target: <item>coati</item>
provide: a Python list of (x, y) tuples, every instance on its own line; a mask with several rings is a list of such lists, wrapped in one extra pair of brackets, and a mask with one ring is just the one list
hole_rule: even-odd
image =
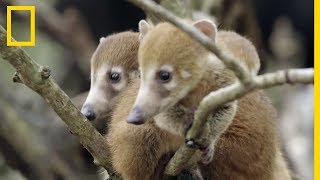
[[(81, 111), (89, 120), (99, 120), (104, 122), (102, 132), (106, 131), (105, 128), (109, 126), (109, 116), (117, 101), (119, 94), (131, 84), (134, 86), (139, 87), (139, 79), (137, 55), (140, 42), (139, 41), (139, 33), (131, 32), (130, 31), (114, 34), (106, 37), (102, 37), (98, 46), (91, 59), (91, 87), (89, 93)], [(152, 128), (161, 131), (153, 126)], [(135, 92), (139, 91), (136, 88)]]
[[(155, 121), (158, 126), (180, 136), (184, 137), (187, 130), (192, 124), (194, 112), (201, 100), (210, 92), (226, 86), (235, 82), (236, 78), (232, 71), (228, 70), (220, 60), (212, 54), (207, 51), (200, 44), (196, 43), (185, 33), (180, 34), (176, 31), (170, 34), (170, 27), (153, 28), (154, 36), (146, 36), (147, 40), (142, 41), (139, 51), (139, 60), (142, 76), (142, 84), (138, 94), (137, 99), (128, 118), (128, 122), (135, 124), (143, 123), (145, 118), (151, 117), (155, 115)], [(201, 30), (214, 41), (216, 41), (217, 45), (231, 56), (241, 56), (240, 60), (246, 65), (252, 74), (257, 74), (261, 63), (253, 45), (246, 39), (233, 32), (226, 32), (222, 31), (218, 33), (215, 24), (205, 20), (201, 20), (194, 23), (193, 25)], [(212, 126), (205, 129), (214, 129), (214, 132), (204, 132), (211, 137), (207, 137), (204, 147), (200, 147), (205, 150), (202, 157), (202, 163), (207, 164), (211, 161), (213, 154), (213, 147), (217, 139), (220, 135), (228, 126), (235, 115), (237, 102), (235, 101), (226, 104), (222, 107), (214, 111), (210, 117), (213, 123)], [(140, 21), (141, 30), (140, 39), (143, 39), (148, 33), (149, 25), (144, 21)], [(171, 35), (179, 39), (171, 42)], [(159, 40), (160, 33), (165, 33), (165, 38), (164, 36)], [(164, 48), (160, 49), (159, 44), (166, 44)], [(177, 49), (179, 53), (176, 58), (174, 55)], [(232, 49), (238, 49), (235, 53)], [(154, 53), (155, 49), (158, 52)], [(149, 74), (145, 76), (142, 74)]]
[(138, 48), (140, 43), (138, 38), (139, 34), (135, 32), (126, 31), (121, 33), (114, 34), (100, 39), (100, 42), (91, 59), (91, 85), (90, 90), (85, 102), (82, 107), (81, 111), (89, 120), (104, 119), (109, 115), (116, 100), (117, 95), (126, 88), (133, 78), (137, 78), (138, 74), (138, 65), (137, 56)]
[[(183, 142), (187, 128), (191, 125), (194, 112), (202, 98), (210, 92), (226, 86), (237, 80), (233, 72), (227, 69), (219, 59), (182, 31), (168, 23), (161, 23), (153, 28), (149, 28), (148, 24), (142, 20), (140, 24), (140, 37), (142, 41), (139, 48), (138, 58), (140, 67), (141, 79), (140, 88), (136, 83), (124, 91), (113, 113), (110, 129), (107, 139), (110, 145), (112, 156), (112, 161), (117, 171), (126, 179), (152, 179), (159, 158), (164, 154), (171, 151), (176, 151)], [(285, 162), (280, 151), (275, 123), (276, 113), (269, 100), (261, 91), (255, 91), (212, 112), (213, 129), (209, 129), (209, 136), (207, 147), (205, 147), (203, 163), (199, 163), (202, 173), (206, 179), (291, 179)], [(192, 25), (214, 40), (219, 48), (244, 64), (255, 74), (259, 69), (259, 58), (253, 45), (245, 38), (233, 32), (217, 31), (215, 25), (205, 20), (200, 20)], [(133, 124), (144, 124), (139, 126), (126, 124), (126, 120)]]

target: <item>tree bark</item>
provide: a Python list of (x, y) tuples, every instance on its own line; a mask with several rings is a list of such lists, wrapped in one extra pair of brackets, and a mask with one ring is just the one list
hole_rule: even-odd
[(113, 174), (112, 167), (108, 159), (109, 155), (106, 140), (91, 124), (81, 113), (75, 106), (70, 99), (53, 80), (50, 76), (50, 71), (48, 67), (45, 67), (38, 64), (23, 50), (19, 47), (7, 47), (7, 35), (3, 27), (0, 27), (0, 53), (1, 57), (12, 65), (18, 72), (16, 78), (20, 79), (23, 83), (43, 97), (47, 103), (48, 103), (67, 125), (72, 133), (78, 138), (80, 142), (98, 161), (101, 166), (108, 170), (109, 174)]

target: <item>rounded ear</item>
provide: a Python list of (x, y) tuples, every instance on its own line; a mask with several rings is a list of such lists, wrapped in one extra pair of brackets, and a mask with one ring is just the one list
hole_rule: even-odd
[(106, 39), (105, 37), (101, 37), (99, 43), (100, 41), (100, 43)]
[(144, 20), (140, 20), (139, 25), (139, 34), (140, 32), (139, 36), (139, 40), (141, 41), (147, 33), (149, 31), (150, 27), (150, 25)]
[(206, 35), (212, 39), (215, 40), (217, 33), (217, 28), (215, 24), (212, 21), (204, 19), (203, 20), (199, 20), (193, 23), (192, 25), (198, 29)]

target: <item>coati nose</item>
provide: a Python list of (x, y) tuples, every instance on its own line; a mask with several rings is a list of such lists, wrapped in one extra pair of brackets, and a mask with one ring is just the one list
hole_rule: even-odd
[(87, 104), (83, 106), (81, 110), (81, 113), (85, 116), (86, 116), (87, 119), (91, 121), (95, 120), (96, 117), (92, 106), (93, 105)]
[(141, 109), (138, 107), (134, 107), (131, 111), (128, 116), (127, 122), (132, 124), (139, 125), (144, 123), (144, 119), (143, 118)]

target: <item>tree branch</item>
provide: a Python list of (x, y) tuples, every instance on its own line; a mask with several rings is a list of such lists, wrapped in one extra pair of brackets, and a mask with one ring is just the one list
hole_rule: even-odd
[(212, 40), (182, 19), (176, 16), (159, 5), (149, 0), (128, 0), (145, 11), (170, 22), (188, 34), (193, 38), (218, 57), (230, 69), (236, 74), (240, 81), (234, 84), (210, 93), (210, 94), (203, 98), (195, 114), (195, 118), (192, 125), (187, 134), (186, 139), (186, 144), (181, 147), (175, 154), (166, 167), (165, 174), (172, 175), (176, 175), (180, 173), (196, 150), (197, 146), (194, 145), (201, 143), (201, 132), (212, 109), (214, 109), (224, 104), (240, 97), (253, 90), (266, 88), (287, 83), (313, 83), (314, 72), (313, 68), (307, 69), (300, 69), (280, 71), (275, 73), (271, 73), (259, 76), (253, 75), (249, 73), (248, 69), (237, 61), (229, 57), (220, 50)]
[(238, 62), (240, 62), (233, 59), (228, 56), (218, 48), (214, 42), (208, 37), (201, 32), (196, 28), (192, 26), (183, 19), (176, 16), (172, 13), (164, 8), (160, 5), (157, 4), (150, 0), (128, 0), (137, 6), (143, 9), (145, 12), (153, 14), (173, 24), (188, 34), (194, 39), (204, 46), (206, 48), (215, 54), (218, 58), (222, 60), (227, 67), (234, 71), (237, 76), (240, 80), (241, 82), (245, 83), (251, 80), (251, 75), (246, 67)]
[[(192, 14), (192, 11), (191, 4), (190, 0), (153, 0), (162, 6), (163, 7), (170, 11), (177, 16), (183, 18), (191, 18)], [(154, 24), (160, 23), (162, 19), (152, 15), (154, 14), (149, 14), (147, 11), (147, 19), (152, 20), (150, 21)]]
[(314, 73), (313, 68), (308, 68), (306, 69), (296, 69), (284, 70), (272, 73), (268, 73), (263, 75), (257, 76), (245, 86), (241, 83), (238, 82), (236, 83), (212, 92), (208, 96), (204, 97), (195, 113), (195, 119), (192, 125), (187, 134), (186, 139), (186, 144), (182, 146), (178, 152), (173, 157), (168, 164), (166, 169), (166, 173), (171, 175), (175, 175), (181, 171), (190, 158), (196, 151), (195, 144), (200, 144), (202, 130), (206, 122), (207, 116), (210, 114), (211, 110), (217, 108), (222, 105), (226, 103), (241, 97), (251, 91), (258, 89), (262, 89), (284, 84), (288, 83), (290, 84), (299, 83), (306, 84), (313, 83)]
[(269, 73), (262, 75), (254, 77), (252, 81), (251, 81), (245, 86), (241, 83), (238, 82), (224, 88), (219, 89), (210, 93), (210, 94), (203, 98), (200, 104), (198, 109), (195, 114), (195, 119), (193, 125), (187, 134), (187, 139), (196, 139), (200, 138), (201, 134), (199, 130), (205, 124), (205, 120), (210, 113), (212, 109), (218, 108), (221, 105), (241, 97), (247, 93), (256, 89), (262, 89), (284, 84), (289, 83), (302, 83), (304, 84), (313, 83), (313, 79), (314, 71), (312, 67), (307, 69), (296, 69), (284, 70), (273, 73)]
[[(4, 0), (5, 4), (22, 5), (36, 5), (36, 16), (38, 21), (37, 25), (49, 35), (61, 44), (69, 49), (74, 57), (78, 65), (83, 72), (90, 75), (90, 60), (93, 53), (97, 45), (89, 29), (87, 23), (82, 19), (84, 19), (81, 15), (77, 10), (73, 8), (69, 8), (65, 10), (64, 14), (59, 13), (51, 6), (44, 2), (39, 1), (25, 0), (24, 1), (18, 0)], [(22, 17), (27, 18), (26, 16), (22, 15)]]
[[(152, 1), (140, 0), (129, 0), (146, 11), (172, 23), (187, 33), (193, 38), (203, 45), (225, 63), (226, 66), (235, 72), (240, 81), (231, 85), (213, 92), (204, 98), (200, 104), (198, 109), (195, 114), (195, 120), (187, 135), (187, 145), (182, 146), (170, 161), (166, 169), (166, 174), (173, 175), (177, 175), (196, 150), (193, 145), (201, 138), (201, 130), (205, 124), (207, 116), (211, 110), (225, 103), (240, 97), (249, 92), (256, 89), (266, 88), (287, 83), (313, 83), (313, 69), (289, 70), (257, 76), (251, 75), (246, 67), (235, 60), (225, 55), (224, 52), (220, 51), (213, 41), (195, 28), (182, 19), (177, 17)], [(48, 73), (48, 69), (38, 64), (29, 57), (28, 54), (19, 47), (6, 47), (6, 31), (0, 26), (0, 54), (3, 59), (6, 60), (16, 68), (18, 73), (17, 76), (20, 81), (41, 95), (45, 99), (47, 103), (51, 105), (55, 111), (68, 126), (73, 134), (77, 136), (79, 140), (92, 155), (98, 160), (101, 165), (107, 169), (109, 173), (113, 173), (110, 162), (108, 160), (108, 152), (107, 145), (104, 139), (78, 110), (67, 96), (52, 79)]]
[(75, 106), (68, 97), (53, 80), (51, 77), (44, 76), (46, 68), (33, 61), (27, 53), (19, 47), (9, 47), (6, 45), (7, 37), (6, 32), (0, 25), (0, 56), (11, 64), (16, 69), (19, 74), (20, 79), (23, 83), (43, 97), (47, 103), (48, 103), (67, 125), (72, 133), (77, 136), (80, 142), (99, 162), (111, 175), (114, 172), (108, 158), (109, 154), (106, 142), (104, 138), (81, 113)]

